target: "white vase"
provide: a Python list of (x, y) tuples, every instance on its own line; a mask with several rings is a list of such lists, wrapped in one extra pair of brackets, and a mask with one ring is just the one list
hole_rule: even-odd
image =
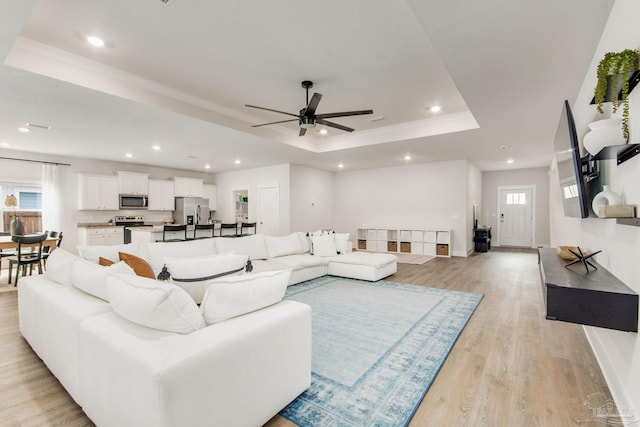
[(599, 210), (599, 206), (612, 205), (610, 206), (619, 205), (622, 203), (620, 195), (611, 191), (608, 185), (603, 185), (603, 191), (595, 195), (592, 202), (592, 208), (596, 215), (600, 216)]
[(591, 130), (583, 137), (583, 146), (591, 155), (595, 155), (600, 152), (604, 147), (624, 144), (627, 142), (624, 137), (622, 129), (620, 125), (621, 120), (616, 118), (613, 119), (607, 119), (594, 122), (588, 125)]

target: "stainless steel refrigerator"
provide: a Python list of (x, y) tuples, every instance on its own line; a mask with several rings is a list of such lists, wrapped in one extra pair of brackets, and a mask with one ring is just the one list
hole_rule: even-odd
[(177, 224), (185, 224), (190, 225), (201, 224), (205, 224), (208, 222), (210, 214), (209, 209), (209, 199), (204, 198), (186, 197), (177, 197), (175, 200), (175, 209), (173, 215), (174, 222)]

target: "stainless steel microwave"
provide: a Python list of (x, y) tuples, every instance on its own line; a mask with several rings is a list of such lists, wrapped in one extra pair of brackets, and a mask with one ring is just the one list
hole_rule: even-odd
[(129, 209), (148, 209), (148, 196), (144, 195), (122, 195), (122, 193), (119, 197), (119, 208), (124, 210)]

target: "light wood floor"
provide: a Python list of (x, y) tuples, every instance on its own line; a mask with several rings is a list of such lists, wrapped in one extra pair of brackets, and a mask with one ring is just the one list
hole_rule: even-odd
[[(591, 393), (610, 394), (580, 325), (545, 320), (536, 253), (524, 251), (491, 251), (466, 258), (439, 258), (422, 265), (399, 264), (398, 272), (389, 280), (484, 294), (484, 299), (466, 327), (414, 416), (409, 426), (603, 426), (602, 422), (587, 422), (594, 412), (582, 404)], [(92, 424), (20, 336), (17, 324), (17, 297), (15, 292), (0, 292), (0, 426), (48, 426), (52, 425), (81, 426)], [(294, 425), (277, 415), (267, 425), (272, 427)]]

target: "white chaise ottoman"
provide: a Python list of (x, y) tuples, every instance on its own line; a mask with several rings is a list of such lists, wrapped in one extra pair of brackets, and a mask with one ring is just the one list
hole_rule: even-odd
[(391, 254), (362, 252), (358, 251), (349, 253), (330, 258), (328, 266), (328, 274), (331, 275), (370, 281), (376, 281), (393, 274), (397, 272), (397, 257)]

